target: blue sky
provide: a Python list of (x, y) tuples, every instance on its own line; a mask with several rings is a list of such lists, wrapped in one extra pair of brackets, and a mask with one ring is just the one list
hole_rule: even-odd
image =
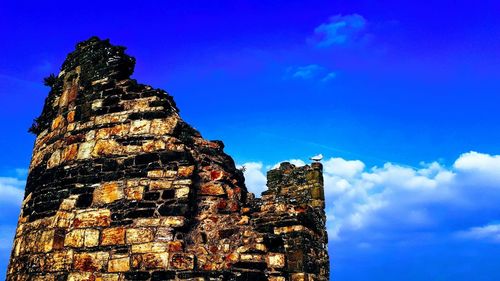
[(265, 171), (280, 161), (293, 159), (299, 165), (318, 152), (325, 155), (325, 179), (329, 220), (332, 278), (340, 280), (500, 280), (496, 259), (500, 253), (500, 172), (500, 121), (499, 105), (500, 22), (498, 15), (500, 4), (490, 1), (246, 1), (148, 2), (39, 2), (1, 1), (0, 6), (0, 96), (2, 107), (0, 114), (0, 209), (0, 275), (5, 270), (34, 138), (25, 131), (40, 112), (48, 89), (42, 85), (42, 78), (58, 71), (61, 63), (77, 42), (94, 35), (128, 47), (127, 52), (138, 60), (133, 78), (167, 91), (174, 96), (183, 117), (209, 139), (221, 139), (236, 162), (247, 167), (247, 185), (253, 191), (263, 190)]

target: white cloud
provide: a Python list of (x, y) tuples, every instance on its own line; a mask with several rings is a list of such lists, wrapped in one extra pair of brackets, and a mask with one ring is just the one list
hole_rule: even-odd
[(248, 190), (258, 196), (264, 191), (267, 190), (266, 184), (267, 180), (262, 170), (263, 166), (262, 162), (248, 162), (238, 167), (244, 166), (245, 168), (244, 172), (246, 187), (247, 185)]
[(329, 72), (326, 76), (321, 79), (322, 82), (327, 82), (336, 78), (337, 77), (337, 73), (335, 72)]
[[(482, 182), (488, 181), (492, 181), (494, 183), (498, 183), (500, 180), (500, 155), (492, 155), (475, 152), (474, 151), (462, 154), (454, 163), (454, 168), (459, 171), (464, 175), (471, 177), (475, 180), (478, 180)], [(480, 178), (476, 178), (477, 174), (482, 176)]]
[(337, 15), (329, 18), (328, 22), (322, 24), (315, 28), (313, 37), (309, 40), (318, 47), (329, 47), (335, 45), (343, 45), (347, 43), (352, 42), (362, 37), (364, 31), (366, 27), (367, 23), (364, 17), (358, 14), (352, 14), (348, 15)]
[(488, 225), (477, 227), (472, 227), (469, 229), (465, 231), (461, 231), (457, 232), (457, 236), (461, 238), (479, 240), (487, 240), (495, 242), (500, 242), (500, 224), (488, 224)]
[(358, 160), (346, 160), (342, 158), (330, 158), (330, 159), (323, 161), (324, 171), (331, 175), (339, 176), (349, 178), (354, 176), (360, 173), (364, 170), (365, 164)]
[(23, 189), (26, 181), (11, 177), (0, 177), (0, 203), (3, 204), (20, 205), (24, 195)]
[(330, 71), (326, 68), (320, 65), (316, 64), (308, 64), (310, 65), (301, 66), (287, 67), (284, 78), (287, 79), (315, 80), (318, 80), (322, 82), (327, 82), (336, 78), (338, 73)]
[[(388, 243), (411, 241), (411, 237), (426, 236), (422, 233), (433, 233), (441, 235), (454, 235), (458, 232), (462, 233), (461, 237), (469, 237), (489, 234), (495, 235), (498, 225), (479, 228), (475, 226), (500, 219), (500, 210), (498, 206), (500, 195), (500, 156), (469, 152), (459, 156), (451, 168), (445, 167), (437, 162), (423, 163), (417, 168), (388, 163), (380, 167), (367, 168), (361, 160), (348, 160), (341, 158), (332, 158), (323, 160), (326, 204), (327, 224), (330, 238), (338, 242), (378, 245), (384, 241)], [(247, 181), (247, 187), (251, 190), (261, 190), (265, 184), (263, 166), (260, 162), (258, 166), (252, 166), (250, 177)]]
[(286, 76), (290, 78), (297, 79), (309, 79), (313, 78), (317, 76), (321, 73), (325, 71), (324, 67), (321, 66), (316, 64), (309, 64), (309, 65), (293, 67), (289, 67), (286, 72)]

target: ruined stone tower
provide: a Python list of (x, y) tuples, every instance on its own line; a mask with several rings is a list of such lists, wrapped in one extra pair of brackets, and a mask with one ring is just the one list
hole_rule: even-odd
[(47, 280), (54, 281), (101, 280), (105, 281), (138, 280), (328, 280), (329, 270), (325, 221), (322, 169), (320, 162), (299, 168), (286, 162), (268, 173), (268, 190), (258, 199), (246, 190), (242, 172), (236, 168), (233, 159), (223, 152), (224, 144), (220, 141), (208, 141), (182, 120), (172, 97), (164, 91), (140, 84), (130, 78), (136, 61), (124, 53), (124, 48), (111, 45), (108, 41), (94, 37), (77, 45), (75, 51), (69, 54), (59, 75), (46, 78), (46, 84), (52, 87), (40, 116), (30, 130), (37, 134), (24, 198), (6, 280)]

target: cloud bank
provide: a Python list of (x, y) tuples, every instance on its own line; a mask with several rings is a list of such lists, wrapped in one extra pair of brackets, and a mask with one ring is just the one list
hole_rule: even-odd
[[(469, 152), (461, 155), (456, 159), (451, 167), (446, 167), (437, 162), (423, 163), (418, 167), (408, 167), (396, 164), (387, 163), (380, 167), (367, 167), (361, 160), (348, 160), (341, 158), (330, 158), (323, 161), (329, 237), (335, 243), (347, 243), (365, 247), (380, 246), (390, 243), (415, 243), (436, 238), (457, 239), (471, 239), (495, 242), (500, 242), (500, 224), (494, 222), (500, 218), (498, 204), (500, 197), (500, 156), (474, 152)], [(262, 163), (247, 163), (245, 175), (249, 190), (258, 194), (265, 189), (265, 176)], [(296, 164), (304, 163), (296, 159)]]

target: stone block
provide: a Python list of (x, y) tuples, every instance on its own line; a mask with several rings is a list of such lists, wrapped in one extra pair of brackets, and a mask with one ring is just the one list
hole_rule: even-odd
[(110, 259), (108, 265), (108, 272), (125, 272), (130, 270), (130, 261), (128, 257), (122, 257), (124, 258)]
[(68, 274), (68, 276), (67, 281), (96, 281), (95, 276), (90, 272), (72, 272)]
[(128, 117), (128, 114), (105, 114), (107, 115), (103, 115), (97, 116), (95, 118), (95, 124), (98, 125), (116, 123), (122, 123), (126, 121)]
[(135, 185), (136, 186), (126, 185), (128, 186), (124, 189), (125, 197), (129, 200), (139, 200), (143, 199), (144, 187), (145, 186)]
[(148, 177), (151, 178), (173, 178), (177, 175), (177, 171), (171, 170), (152, 170), (148, 171)]
[(199, 194), (202, 195), (211, 195), (215, 196), (224, 195), (225, 193), (225, 191), (222, 185), (217, 183), (215, 183), (209, 182), (211, 183), (202, 184), (200, 188)]
[(262, 262), (264, 261), (264, 257), (262, 255), (258, 254), (241, 254), (240, 256), (240, 260), (246, 262)]
[(82, 247), (84, 246), (85, 236), (85, 229), (75, 229), (66, 234), (65, 238), (64, 245), (70, 247)]
[(148, 270), (153, 269), (167, 269), (169, 260), (169, 253), (164, 252), (162, 253), (148, 253), (132, 255), (132, 267), (135, 269), (144, 269)]
[(227, 176), (226, 172), (218, 170), (213, 170), (211, 171), (210, 172), (210, 176), (211, 180), (217, 181), (215, 180), (221, 180)]
[(78, 144), (72, 144), (64, 148), (62, 155), (62, 161), (68, 161), (76, 159), (76, 158), (78, 154)]
[(75, 121), (74, 119), (75, 117), (75, 112), (74, 110), (69, 112), (68, 113), (66, 118), (69, 123), (71, 123)]
[(191, 177), (193, 174), (195, 166), (191, 165), (192, 166), (180, 166), (178, 169), (178, 176), (181, 177)]
[(58, 115), (52, 122), (51, 127), (52, 130), (60, 129), (64, 127), (65, 125), (65, 119), (62, 115)]
[(93, 194), (93, 204), (98, 205), (107, 204), (124, 198), (125, 196), (122, 184), (117, 182), (108, 182), (102, 184), (96, 188)]
[(61, 150), (58, 149), (53, 152), (47, 163), (47, 168), (50, 169), (60, 164), (61, 160)]
[(87, 253), (74, 253), (74, 260), (73, 267), (76, 271), (89, 272), (101, 271), (103, 269), (107, 269), (108, 262), (109, 258), (109, 252), (91, 252)]
[(173, 232), (174, 232), (172, 228), (170, 227), (159, 227), (156, 232), (155, 239), (155, 241), (162, 242), (169, 242), (173, 240), (174, 239)]
[(84, 246), (87, 247), (95, 247), (99, 245), (99, 237), (100, 231), (97, 229), (85, 229)]
[(165, 217), (161, 219), (160, 225), (163, 226), (177, 227), (181, 227), (184, 226), (185, 222), (185, 217), (179, 216), (168, 216), (170, 217)]
[(81, 143), (79, 147), (78, 152), (77, 159), (82, 160), (91, 158), (92, 152), (95, 145), (95, 141), (86, 141), (88, 142)]
[(168, 243), (162, 242), (151, 242), (149, 243), (144, 243), (140, 244), (132, 245), (131, 250), (132, 253), (154, 253), (167, 252), (168, 248)]
[(149, 133), (149, 132), (151, 125), (151, 121), (147, 120), (135, 120), (131, 122), (130, 130), (130, 134), (134, 135), (145, 134)]
[(183, 249), (183, 245), (182, 241), (173, 241), (168, 243), (169, 247), (169, 252), (181, 252)]
[(122, 102), (122, 106), (123, 105), (125, 110), (144, 111), (148, 109), (149, 107), (149, 103), (151, 99), (145, 98), (147, 99), (143, 99), (127, 100)]
[(309, 281), (307, 274), (303, 273), (292, 273), (291, 276), (291, 281)]
[(163, 119), (156, 119), (152, 120), (150, 130), (151, 134), (158, 135), (171, 135), (176, 127), (178, 122), (178, 118), (174, 116), (171, 117)]
[(43, 271), (51, 272), (68, 271), (70, 268), (73, 261), (73, 250), (65, 250), (61, 251), (49, 253), (43, 256), (43, 260), (41, 264)]
[(142, 148), (143, 151), (146, 152), (152, 152), (156, 151), (163, 150), (166, 148), (166, 143), (161, 140), (151, 140), (143, 143)]
[(150, 182), (149, 187), (151, 190), (155, 190), (168, 189), (172, 188), (172, 181), (166, 180), (155, 180)]
[(135, 221), (135, 225), (139, 227), (144, 226), (148, 227), (151, 226), (159, 226), (161, 222), (161, 219), (159, 218), (139, 218)]
[(123, 279), (120, 274), (111, 274), (107, 273), (109, 274), (97, 274), (97, 276), (95, 276), (95, 281), (119, 281), (123, 280)]
[(73, 226), (76, 228), (95, 227), (106, 227), (110, 225), (111, 220), (110, 216), (111, 214), (109, 209), (96, 209), (98, 210), (85, 211), (77, 214), (73, 222)]
[(101, 157), (106, 156), (119, 155), (123, 153), (123, 147), (118, 143), (114, 140), (98, 140), (95, 145), (91, 155), (93, 157)]
[(111, 137), (117, 137), (115, 136), (121, 137), (125, 136), (129, 132), (130, 126), (130, 124), (119, 124), (112, 127), (99, 129), (96, 134), (96, 139), (107, 139)]
[(189, 187), (183, 187), (175, 190), (175, 197), (179, 199), (187, 199), (189, 197), (190, 189)]
[(101, 242), (100, 244), (104, 246), (109, 245), (115, 245), (124, 244), (125, 242), (125, 228), (121, 227), (115, 227), (113, 228), (106, 228), (102, 230), (101, 237)]
[(281, 253), (268, 253), (266, 257), (266, 262), (268, 266), (268, 267), (278, 269), (284, 268), (285, 266), (286, 258), (285, 260), (285, 255)]
[(154, 233), (152, 229), (150, 228), (131, 228), (126, 230), (126, 243), (129, 244), (137, 244), (151, 242), (154, 240)]
[(40, 243), (40, 246), (42, 246), (44, 252), (49, 252), (51, 251), (53, 247), (55, 230), (50, 230), (44, 231), (41, 233), (41, 237), (38, 243)]

